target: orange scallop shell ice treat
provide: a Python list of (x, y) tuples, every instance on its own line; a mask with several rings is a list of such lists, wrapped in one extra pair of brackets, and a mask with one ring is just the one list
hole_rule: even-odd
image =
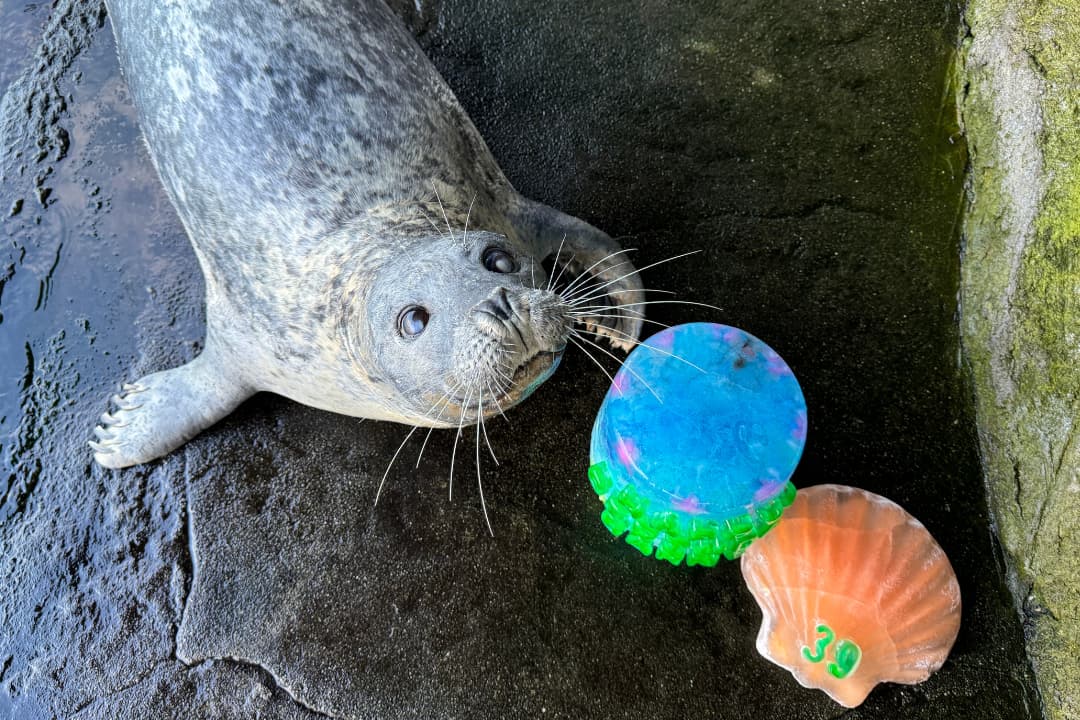
[(800, 490), (777, 526), (747, 549), (741, 560), (742, 573), (764, 616), (756, 647), (765, 658), (789, 670), (802, 685), (822, 690), (839, 703), (850, 708), (860, 705), (878, 682), (919, 683), (942, 666), (959, 632), (961, 601), (958, 583), (947, 557), (925, 527), (900, 506), (883, 497), (859, 489), (837, 485), (821, 485)]

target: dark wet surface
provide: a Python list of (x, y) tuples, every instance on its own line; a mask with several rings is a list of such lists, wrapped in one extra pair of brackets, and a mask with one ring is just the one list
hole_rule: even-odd
[[(526, 194), (581, 216), (637, 248), (640, 265), (695, 248), (703, 255), (649, 270), (645, 284), (722, 307), (721, 312), (657, 305), (649, 317), (667, 323), (709, 319), (746, 328), (778, 350), (798, 374), (810, 411), (810, 435), (797, 486), (840, 481), (885, 494), (925, 522), (949, 555), (961, 581), (965, 613), (959, 641), (945, 667), (922, 686), (881, 686), (860, 709), (847, 712), (757, 656), (754, 641), (760, 616), (734, 565), (689, 570), (647, 560), (605, 533), (586, 475), (588, 432), (607, 381), (587, 359), (575, 353), (534, 397), (489, 430), (502, 465), (485, 465), (484, 483), (497, 537), (487, 538), (472, 474), (460, 465), (453, 504), (446, 501), (451, 432), (434, 434), (416, 471), (417, 441), (405, 451), (374, 511), (374, 490), (405, 429), (338, 417), (261, 395), (172, 457), (121, 473), (93, 467), (84, 442), (118, 382), (191, 359), (202, 341), (201, 281), (195, 259), (142, 146), (108, 29), (84, 3), (62, 23), (65, 4), (6, 3), (0, 9), (0, 81), (7, 86), (27, 67), (45, 69), (7, 92), (3, 122), (0, 266), (0, 717), (314, 717), (285, 693), (322, 712), (360, 717), (789, 718), (1038, 718), (1034, 686), (990, 534), (967, 394), (956, 363), (957, 225), (964, 151), (955, 142), (948, 73), (957, 11), (937, 2), (764, 3), (450, 0), (424, 7), (415, 24), (421, 40), (484, 134), (511, 181)], [(469, 433), (461, 456), (473, 458)]]

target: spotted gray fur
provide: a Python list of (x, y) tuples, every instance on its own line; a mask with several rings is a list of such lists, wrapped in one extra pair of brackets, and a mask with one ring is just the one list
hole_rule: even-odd
[[(522, 197), (511, 186), (458, 101), (397, 17), (380, 0), (334, 3), (318, 0), (259, 2), (237, 0), (106, 0), (125, 77), (135, 101), (150, 154), (192, 242), (206, 279), (207, 336), (203, 353), (188, 365), (147, 376), (125, 387), (95, 430), (95, 460), (119, 468), (161, 457), (228, 413), (254, 392), (265, 390), (338, 413), (429, 426), (453, 426), (478, 419), (467, 392), (493, 389), (502, 409), (520, 400), (531, 382), (548, 370), (566, 343), (571, 317), (562, 298), (546, 289), (543, 261), (559, 251), (579, 270), (590, 266), (615, 303), (640, 302), (640, 283), (616, 244), (589, 224)], [(402, 307), (423, 304), (432, 316), (425, 332), (403, 339), (396, 326)], [(635, 312), (627, 309), (613, 328), (593, 323), (614, 344), (626, 347), (641, 327)], [(517, 271), (503, 275), (483, 268), (483, 252), (495, 245), (514, 257)], [(499, 378), (518, 369), (513, 383)], [(506, 312), (485, 312), (499, 302)]]

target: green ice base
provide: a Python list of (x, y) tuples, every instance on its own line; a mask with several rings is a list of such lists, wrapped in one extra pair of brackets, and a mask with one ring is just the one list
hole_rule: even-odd
[(604, 504), (601, 521), (616, 538), (626, 533), (626, 542), (647, 556), (655, 552), (655, 557), (677, 566), (685, 557), (687, 565), (715, 566), (721, 557), (733, 560), (739, 557), (753, 541), (767, 533), (779, 520), (784, 510), (795, 498), (796, 489), (789, 480), (778, 495), (747, 513), (721, 522), (671, 510), (652, 510), (648, 499), (629, 484), (618, 488), (604, 461), (589, 467), (588, 476), (594, 489)]

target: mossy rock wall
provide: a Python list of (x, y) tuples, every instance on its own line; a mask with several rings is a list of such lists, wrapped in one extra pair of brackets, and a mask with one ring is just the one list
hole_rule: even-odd
[(1011, 562), (1019, 609), (1024, 615), (1029, 653), (1037, 675), (1047, 716), (1052, 720), (1080, 719), (1080, 203), (1080, 0), (971, 0), (965, 15), (970, 32), (966, 42), (961, 110), (971, 152), (970, 203), (965, 225), (962, 271), (962, 329), (966, 358), (974, 385), (982, 450), (998, 535)]

